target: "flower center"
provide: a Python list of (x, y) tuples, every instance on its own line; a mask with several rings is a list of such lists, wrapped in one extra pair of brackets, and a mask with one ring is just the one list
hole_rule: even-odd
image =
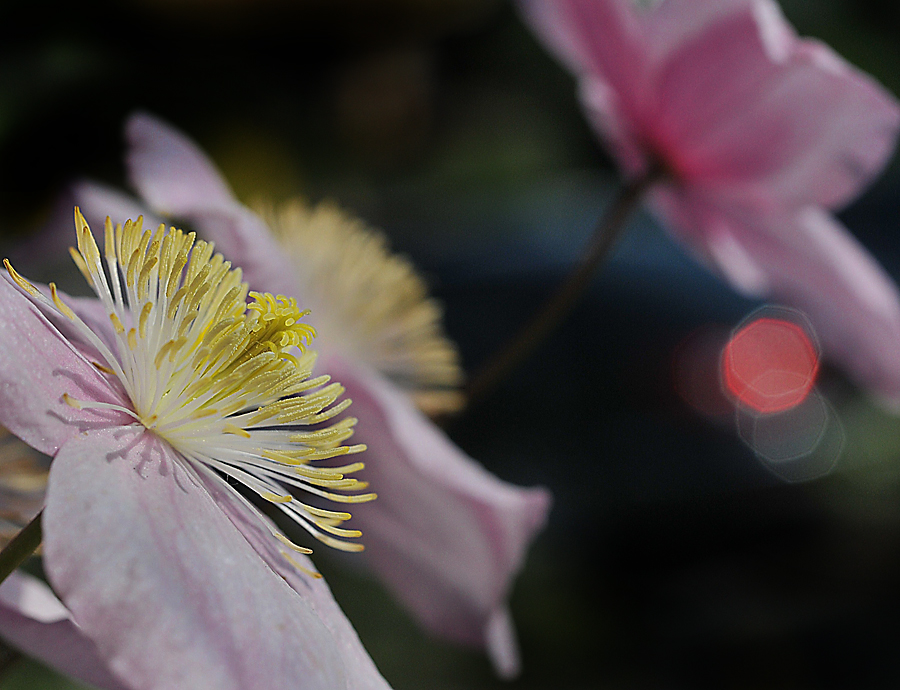
[[(106, 360), (97, 368), (120, 379), (134, 407), (123, 411), (171, 444), (197, 473), (217, 480), (246, 502), (217, 472), (240, 482), (278, 506), (320, 540), (343, 550), (361, 550), (360, 544), (343, 540), (360, 536), (359, 532), (338, 527), (350, 515), (301, 503), (284, 486), (298, 488), (334, 502), (353, 503), (375, 499), (375, 494), (346, 493), (364, 489), (366, 484), (347, 476), (362, 468), (362, 462), (336, 468), (316, 466), (315, 462), (363, 450), (364, 446), (343, 446), (356, 420), (347, 418), (330, 426), (320, 425), (346, 409), (350, 401), (335, 402), (344, 390), (339, 384), (328, 384), (329, 376), (310, 378), (315, 352), (306, 350), (316, 331), (301, 320), (308, 312), (299, 310), (295, 298), (250, 292), (238, 269), (213, 252), (213, 245), (174, 228), (143, 231), (141, 219), (114, 226), (106, 219), (103, 257), (84, 218), (76, 208), (77, 249), (70, 249), (72, 257), (107, 311), (115, 341), (111, 349), (61, 299), (51, 283), (51, 302), (7, 265), (11, 277), (29, 294), (69, 319)], [(78, 408), (109, 407), (107, 403), (77, 400), (66, 396), (67, 403)], [(308, 552), (273, 531), (278, 538), (296, 550)]]

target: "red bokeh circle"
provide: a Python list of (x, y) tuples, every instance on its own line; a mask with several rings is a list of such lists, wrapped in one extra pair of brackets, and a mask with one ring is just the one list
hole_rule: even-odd
[(764, 317), (755, 320), (737, 330), (723, 349), (722, 358), (722, 377), (725, 389), (738, 402), (761, 413), (773, 413), (790, 409), (803, 402), (814, 385), (819, 366), (819, 354), (810, 337), (800, 325), (787, 320)]

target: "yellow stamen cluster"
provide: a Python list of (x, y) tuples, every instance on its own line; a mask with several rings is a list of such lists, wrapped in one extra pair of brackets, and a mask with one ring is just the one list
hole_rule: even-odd
[(295, 200), (275, 212), (264, 207), (260, 210), (298, 268), (296, 273), (301, 292), (315, 310), (323, 347), (350, 349), (354, 359), (365, 361), (408, 391), (425, 412), (435, 414), (457, 410), (463, 403), (458, 388), (463, 378), (456, 347), (443, 333), (441, 308), (428, 294), (427, 286), (408, 260), (391, 252), (383, 235), (328, 202), (313, 208)]
[[(350, 401), (336, 402), (344, 389), (324, 376), (309, 378), (316, 354), (306, 349), (316, 334), (293, 298), (249, 292), (240, 272), (213, 251), (213, 245), (174, 228), (142, 229), (142, 219), (115, 226), (106, 219), (103, 256), (82, 214), (76, 209), (77, 250), (71, 249), (73, 259), (107, 310), (115, 341), (114, 353), (63, 303), (52, 283), (49, 301), (6, 264), (11, 276), (26, 292), (46, 302), (71, 321), (106, 359), (96, 367), (119, 378), (134, 407), (123, 411), (170, 443), (200, 475), (219, 478), (217, 472), (240, 482), (280, 508), (322, 542), (344, 550), (361, 550), (362, 545), (344, 540), (360, 536), (360, 532), (339, 527), (351, 515), (308, 505), (292, 496), (289, 488), (297, 488), (331, 501), (355, 504), (376, 498), (372, 493), (357, 493), (367, 485), (349, 476), (364, 467), (358, 462), (339, 467), (322, 467), (312, 463), (363, 450), (363, 446), (342, 445), (351, 435), (356, 420), (348, 418), (327, 426), (323, 424), (345, 409)], [(103, 403), (67, 398), (67, 403), (77, 408), (111, 407)], [(276, 534), (284, 543), (299, 552), (309, 552)]]

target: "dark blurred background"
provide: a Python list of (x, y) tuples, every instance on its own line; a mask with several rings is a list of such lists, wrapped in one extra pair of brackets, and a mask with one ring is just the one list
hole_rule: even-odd
[[(738, 297), (673, 244), (651, 218), (638, 213), (613, 257), (564, 326), (491, 397), (451, 427), (455, 442), (499, 476), (519, 484), (546, 484), (557, 498), (548, 527), (536, 543), (511, 599), (523, 650), (524, 673), (509, 685), (495, 679), (484, 656), (422, 635), (376, 582), (320, 550), (316, 561), (385, 677), (395, 688), (726, 689), (898, 688), (900, 672), (900, 424), (826, 366), (815, 393), (839, 439), (837, 450), (812, 448), (830, 472), (812, 481), (790, 483), (738, 433), (768, 420), (743, 419), (718, 392), (715, 353), (734, 328), (759, 305)], [(446, 308), (446, 322), (470, 373), (504, 342), (565, 276), (617, 186), (616, 172), (582, 118), (571, 78), (537, 45), (506, 1), (494, 0), (153, 0), (67, 3), (34, 0), (0, 6), (0, 229), (5, 247), (15, 247), (44, 223), (67, 183), (85, 176), (123, 186), (121, 123), (134, 109), (145, 109), (177, 125), (207, 149), (242, 199), (332, 198), (385, 230), (395, 248), (416, 260)], [(900, 6), (888, 0), (785, 0), (781, 5), (800, 33), (820, 38), (900, 94)], [(900, 164), (895, 160), (875, 185), (840, 216), (896, 279), (900, 277)], [(13, 657), (0, 678), (0, 689), (74, 687), (31, 661)]]

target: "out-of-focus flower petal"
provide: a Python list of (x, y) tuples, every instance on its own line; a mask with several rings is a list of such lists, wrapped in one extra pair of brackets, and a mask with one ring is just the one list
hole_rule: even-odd
[[(678, 175), (697, 185), (709, 186), (728, 198), (752, 199), (765, 206), (819, 204), (830, 207), (847, 202), (881, 169), (893, 149), (900, 122), (896, 101), (868, 77), (850, 66), (826, 46), (810, 41), (798, 41), (773, 2), (757, 2), (712, 24), (669, 57), (658, 78), (656, 142)], [(775, 29), (766, 29), (767, 22), (777, 24)]]
[(59, 332), (7, 279), (0, 277), (0, 351), (0, 423), (34, 448), (51, 455), (67, 440), (81, 432), (113, 423), (129, 423), (131, 419), (111, 410), (78, 410), (67, 404), (62, 397), (67, 393), (75, 399), (87, 399), (121, 405), (126, 404), (99, 371), (68, 343)]
[(714, 2), (698, 2), (694, 0), (666, 0), (653, 3), (652, 11), (644, 12), (644, 27), (649, 58), (653, 64), (661, 64), (676, 50), (722, 18), (744, 10), (756, 4), (759, 0), (718, 0)]
[(53, 585), (112, 672), (134, 690), (171, 688), (214, 689), (299, 686), (329, 690), (346, 687), (342, 663), (331, 633), (311, 606), (263, 563), (254, 550), (166, 443), (147, 432), (119, 428), (81, 434), (62, 446), (51, 467), (44, 521), (45, 567)]
[[(107, 216), (120, 223), (126, 220), (137, 220), (139, 216), (144, 216), (144, 227), (153, 230), (166, 221), (157, 216), (138, 200), (111, 187), (95, 182), (82, 181), (72, 185), (71, 194), (91, 228), (102, 228)], [(71, 240), (71, 229), (65, 224), (66, 234)]]
[(155, 212), (187, 221), (203, 237), (214, 240), (219, 251), (238, 262), (246, 280), (256, 287), (265, 283), (272, 292), (302, 298), (297, 293), (292, 269), (259, 216), (239, 202), (205, 153), (182, 133), (154, 117), (142, 112), (131, 116), (126, 124), (126, 136), (129, 146), (126, 162), (130, 179), (136, 190)]
[(693, 241), (708, 261), (738, 289), (750, 295), (770, 294), (783, 302), (798, 307), (809, 315), (829, 357), (842, 364), (857, 381), (877, 394), (897, 402), (900, 380), (900, 299), (893, 282), (880, 266), (836, 219), (818, 207), (808, 206), (789, 214), (779, 213), (768, 216), (753, 212), (741, 212), (732, 206), (724, 210), (698, 198), (687, 204), (685, 196), (664, 198), (660, 195), (656, 199), (672, 210), (668, 215), (703, 231)]
[[(336, 358), (328, 358), (326, 366), (345, 386), (359, 420), (354, 439), (367, 444), (366, 468), (359, 476), (379, 492), (378, 500), (354, 509), (354, 523), (363, 531), (366, 547), (364, 555), (388, 586), (426, 627), (444, 636), (470, 644), (487, 646), (491, 623), (499, 613), (504, 614), (511, 583), (523, 563), (527, 547), (544, 524), (550, 503), (549, 493), (542, 488), (523, 489), (501, 481), (463, 453), (394, 386), (384, 378)], [(494, 630), (489, 648), (500, 670), (511, 676), (517, 671), (513, 636)]]
[(112, 676), (99, 656), (95, 644), (82, 634), (66, 609), (45, 584), (29, 575), (14, 571), (0, 587), (0, 635), (14, 647), (63, 673), (105, 690), (124, 690), (125, 686)]
[(127, 157), (128, 170), (132, 182), (143, 198), (154, 209), (165, 216), (184, 217), (201, 208), (218, 208), (233, 203), (233, 195), (228, 185), (206, 155), (189, 139), (151, 115), (144, 113), (136, 113), (128, 119), (125, 135), (129, 146)]
[(254, 212), (235, 201), (230, 207), (217, 210), (197, 211), (187, 218), (202, 237), (214, 241), (218, 250), (229, 256), (239, 257), (244, 279), (253, 287), (265, 285), (265, 290), (294, 297), (302, 304), (305, 296), (298, 292), (294, 269), (260, 217)]
[[(82, 181), (71, 186), (71, 194), (90, 226), (99, 229), (104, 227), (105, 220), (108, 216), (116, 223), (130, 219), (136, 221), (139, 216), (143, 216), (143, 226), (154, 231), (164, 221), (136, 199), (114, 188), (94, 182)], [(67, 238), (71, 241), (70, 216), (65, 226)]]

